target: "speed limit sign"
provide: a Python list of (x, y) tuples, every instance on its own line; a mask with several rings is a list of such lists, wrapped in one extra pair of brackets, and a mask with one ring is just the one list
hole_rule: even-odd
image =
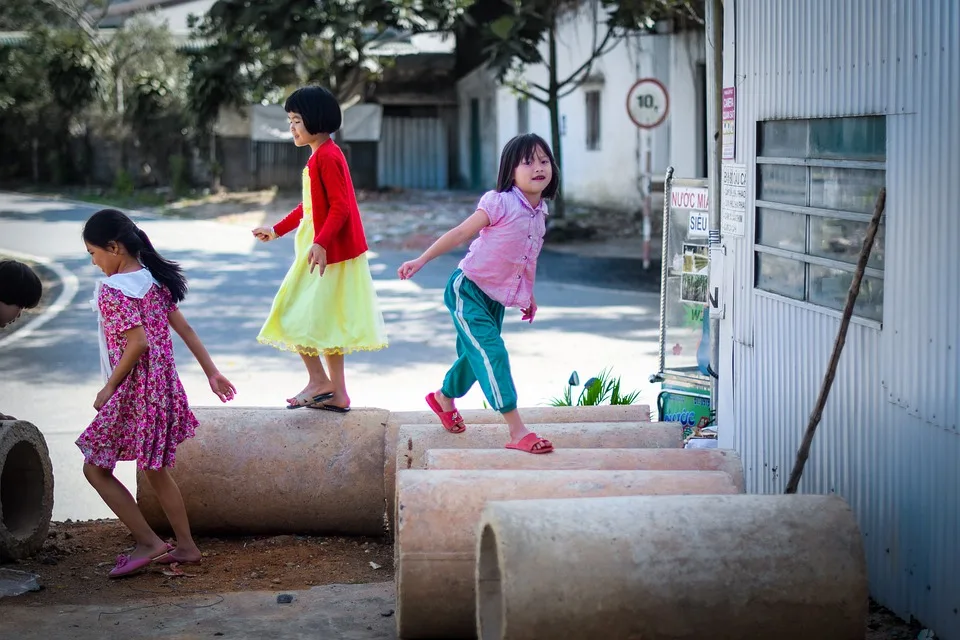
[(639, 80), (632, 86), (627, 95), (627, 109), (630, 119), (640, 128), (652, 129), (663, 123), (667, 116), (669, 108), (669, 96), (667, 90), (661, 82), (653, 78), (644, 78)]

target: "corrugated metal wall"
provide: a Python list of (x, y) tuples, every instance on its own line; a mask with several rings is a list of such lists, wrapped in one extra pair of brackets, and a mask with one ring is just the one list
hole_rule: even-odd
[[(916, 617), (945, 640), (960, 640), (960, 285), (956, 258), (960, 235), (960, 1), (945, 0), (725, 0), (725, 80), (737, 83), (737, 159), (756, 177), (756, 122), (769, 119), (887, 114), (886, 186), (887, 190), (885, 291), (883, 326), (851, 325), (841, 364), (800, 488), (806, 493), (841, 493), (857, 512), (866, 545), (872, 595), (904, 618)], [(753, 292), (753, 193), (750, 192), (745, 239), (723, 238), (728, 250), (725, 272), (728, 312), (721, 331), (720, 445), (736, 447), (743, 457), (749, 492), (782, 492), (820, 386), (839, 325), (838, 316)]]
[(441, 118), (384, 117), (377, 159), (378, 165), (378, 186), (383, 187), (395, 187), (415, 189), (445, 189), (449, 187), (447, 127)]

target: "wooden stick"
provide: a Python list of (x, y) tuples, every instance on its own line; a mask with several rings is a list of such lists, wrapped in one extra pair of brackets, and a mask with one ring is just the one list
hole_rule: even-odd
[(874, 213), (867, 229), (866, 236), (859, 257), (855, 273), (849, 289), (837, 337), (835, 341), (831, 358), (817, 401), (809, 421), (784, 493), (789, 494), (796, 493), (816, 430), (820, 422), (835, 376), (841, 353), (844, 347), (848, 329), (865, 271), (885, 207), (885, 188), (881, 188), (876, 201)]

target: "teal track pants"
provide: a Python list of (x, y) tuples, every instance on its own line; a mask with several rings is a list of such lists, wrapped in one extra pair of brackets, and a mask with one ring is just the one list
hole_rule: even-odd
[(444, 301), (452, 316), (457, 333), (457, 360), (446, 374), (440, 391), (449, 398), (461, 398), (468, 392), (475, 382), (479, 383), (489, 404), (494, 410), (505, 413), (517, 408), (517, 396), (510, 369), (508, 354), (501, 336), (505, 307), (492, 299), (457, 268), (450, 279), (445, 290)]

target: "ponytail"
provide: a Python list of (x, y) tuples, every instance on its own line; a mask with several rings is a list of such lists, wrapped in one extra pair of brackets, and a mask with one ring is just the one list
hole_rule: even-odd
[(138, 258), (159, 283), (167, 287), (171, 294), (175, 303), (181, 302), (185, 297), (187, 290), (186, 279), (179, 264), (164, 258), (156, 251), (146, 233), (141, 228), (136, 228), (136, 234), (142, 245), (139, 251)]
[(127, 216), (118, 210), (104, 209), (94, 214), (85, 224), (82, 234), (84, 241), (89, 244), (104, 248), (111, 242), (123, 245), (129, 254), (137, 258), (158, 282), (169, 290), (175, 303), (181, 302), (187, 293), (187, 281), (178, 263), (163, 258), (156, 250), (146, 233), (141, 229)]

